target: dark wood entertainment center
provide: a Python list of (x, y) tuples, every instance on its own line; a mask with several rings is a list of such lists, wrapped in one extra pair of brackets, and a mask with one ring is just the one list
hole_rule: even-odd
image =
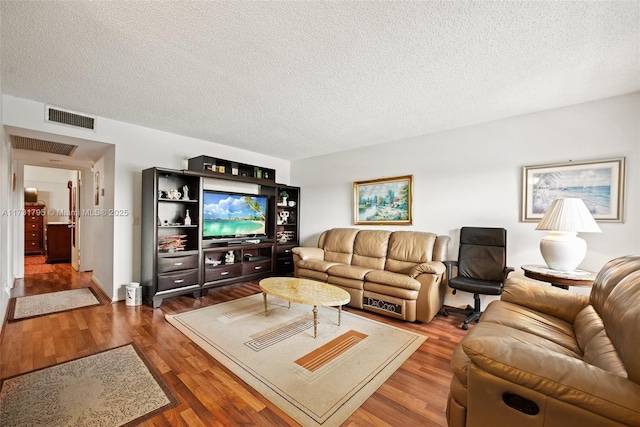
[[(207, 289), (275, 274), (286, 275), (293, 271), (292, 248), (299, 244), (299, 215), (300, 187), (275, 183), (276, 170), (205, 156), (200, 156), (189, 160), (188, 170), (178, 170), (154, 167), (142, 171), (141, 260), (141, 281), (144, 301), (156, 309), (165, 298), (191, 293), (196, 298), (206, 294)], [(206, 187), (215, 188), (216, 182), (250, 183), (256, 190), (256, 195), (268, 196), (268, 205), (266, 223), (266, 237), (222, 241), (203, 239), (203, 193)], [(233, 261), (228, 263), (225, 259), (229, 251), (233, 251)]]

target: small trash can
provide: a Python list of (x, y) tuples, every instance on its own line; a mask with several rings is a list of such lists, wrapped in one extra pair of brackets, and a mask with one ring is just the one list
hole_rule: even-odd
[(142, 289), (139, 283), (135, 282), (126, 285), (126, 291), (125, 306), (137, 306), (141, 305), (142, 299)]

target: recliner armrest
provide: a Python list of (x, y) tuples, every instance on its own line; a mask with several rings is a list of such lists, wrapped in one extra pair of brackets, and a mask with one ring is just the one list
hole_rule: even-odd
[(546, 285), (538, 284), (532, 281), (516, 278), (511, 278), (506, 281), (501, 300), (520, 305), (561, 319), (570, 323), (573, 323), (577, 314), (589, 304), (589, 300), (586, 296), (577, 294)]
[[(640, 421), (640, 412), (637, 405), (640, 400), (640, 385), (634, 383), (628, 379), (611, 373), (578, 359), (524, 343), (511, 337), (502, 336), (488, 337), (469, 337), (462, 340), (463, 350), (475, 365), (494, 376), (536, 391), (557, 400), (592, 412), (627, 425), (638, 425)], [(469, 399), (473, 398), (471, 394), (475, 392), (482, 393), (485, 388), (480, 384), (476, 383), (473, 388), (469, 388)]]
[(442, 262), (436, 261), (427, 261), (429, 262), (422, 263), (417, 265), (412, 268), (409, 274), (412, 279), (423, 273), (434, 274), (439, 275), (443, 274), (446, 270), (445, 266)]
[(292, 250), (293, 253), (298, 256), (303, 260), (309, 259), (313, 259), (324, 260), (324, 250), (320, 248), (310, 247), (294, 247)]

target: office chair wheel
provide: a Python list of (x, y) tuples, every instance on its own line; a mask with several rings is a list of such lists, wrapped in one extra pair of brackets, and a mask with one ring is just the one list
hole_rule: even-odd
[(444, 309), (442, 315), (446, 317), (450, 316), (449, 315), (449, 311), (446, 309)]
[(463, 323), (461, 327), (464, 330), (468, 330), (468, 325), (467, 323)]

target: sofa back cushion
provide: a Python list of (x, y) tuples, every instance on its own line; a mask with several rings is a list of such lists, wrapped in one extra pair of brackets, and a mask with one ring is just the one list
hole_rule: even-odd
[(390, 231), (376, 230), (360, 230), (355, 238), (351, 265), (365, 267), (378, 270), (384, 269), (388, 247)]
[(387, 253), (387, 257), (384, 269), (393, 272), (409, 274), (410, 270), (416, 265), (425, 262), (432, 261), (433, 249), (437, 235), (433, 233), (410, 231), (396, 231), (390, 234)]
[(606, 333), (602, 320), (591, 304), (578, 313), (574, 320), (573, 326), (576, 339), (583, 354), (582, 357), (585, 362), (598, 367), (616, 375), (626, 378), (628, 377), (627, 371), (618, 353), (610, 339)]
[(324, 232), (319, 241), (319, 247), (324, 250), (324, 261), (337, 262), (345, 264), (351, 264), (353, 254), (354, 240), (359, 231), (358, 229), (346, 228), (335, 228)]
[(637, 326), (640, 322), (640, 256), (627, 256), (612, 260), (603, 267), (596, 277), (590, 296), (591, 304), (602, 320), (606, 333), (619, 355), (628, 373), (629, 379), (634, 382), (640, 384), (640, 334), (640, 330)]

